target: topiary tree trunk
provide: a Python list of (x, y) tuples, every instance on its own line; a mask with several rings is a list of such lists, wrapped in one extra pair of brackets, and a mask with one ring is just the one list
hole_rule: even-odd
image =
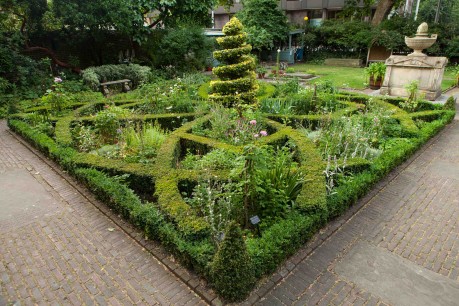
[(208, 97), (217, 103), (227, 107), (237, 106), (240, 116), (243, 108), (256, 104), (256, 92), (259, 86), (256, 82), (255, 67), (255, 60), (249, 55), (252, 49), (251, 45), (246, 43), (247, 35), (243, 30), (243, 26), (237, 18), (233, 17), (223, 28), (223, 33), (226, 35), (217, 39), (218, 43), (223, 49), (213, 52), (214, 58), (221, 62), (222, 65), (213, 69), (213, 73), (219, 77), (219, 80), (211, 82), (211, 88), (212, 94)]
[(237, 223), (233, 221), (228, 226), (226, 230), (224, 239), (221, 243), (212, 263), (211, 272), (212, 283), (217, 292), (228, 301), (238, 301), (243, 299), (250, 291), (253, 287), (255, 282), (253, 266), (242, 235), (242, 231)]

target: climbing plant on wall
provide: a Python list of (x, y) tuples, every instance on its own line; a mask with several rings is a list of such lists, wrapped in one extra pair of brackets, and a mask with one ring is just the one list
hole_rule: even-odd
[(215, 59), (222, 63), (222, 65), (213, 69), (213, 73), (219, 77), (219, 80), (211, 81), (211, 89), (212, 93), (209, 98), (219, 104), (229, 107), (236, 107), (241, 115), (242, 110), (256, 104), (256, 93), (258, 86), (256, 82), (255, 67), (255, 60), (249, 55), (253, 47), (246, 43), (247, 35), (243, 30), (243, 24), (234, 16), (223, 28), (223, 32), (226, 36), (216, 39), (222, 49), (218, 50), (213, 53)]

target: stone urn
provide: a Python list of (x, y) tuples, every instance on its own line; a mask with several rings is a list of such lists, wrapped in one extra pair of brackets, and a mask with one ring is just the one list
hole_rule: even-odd
[(428, 33), (428, 25), (424, 21), (418, 28), (415, 37), (409, 37), (405, 36), (405, 42), (408, 47), (415, 51), (407, 55), (410, 56), (428, 56), (421, 51), (428, 48), (434, 44), (437, 38), (437, 34), (432, 34), (429, 38)]

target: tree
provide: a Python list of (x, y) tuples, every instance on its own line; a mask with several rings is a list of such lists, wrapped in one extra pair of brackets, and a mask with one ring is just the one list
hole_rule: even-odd
[(154, 65), (162, 67), (170, 66), (173, 67), (179, 71), (191, 71), (200, 70), (204, 68), (209, 56), (209, 51), (212, 47), (212, 41), (204, 35), (204, 30), (198, 26), (188, 24), (187, 26), (174, 27), (173, 29), (155, 30), (163, 32), (164, 35), (159, 42), (155, 46), (157, 50), (152, 51), (156, 53)]
[(340, 16), (347, 18), (350, 18), (351, 20), (358, 19), (362, 19), (367, 16), (371, 16), (371, 8), (372, 6), (375, 2), (375, 0), (363, 0), (363, 6), (360, 6), (360, 0), (346, 0), (344, 6)]
[[(439, 23), (447, 23), (453, 26), (458, 27), (457, 20), (459, 17), (459, 2), (456, 0), (441, 0), (441, 4), (438, 8), (438, 19)], [(418, 20), (427, 22), (430, 25), (435, 22), (435, 18), (437, 14), (437, 5), (439, 0), (423, 0), (420, 4), (418, 16)]]
[(140, 13), (142, 17), (150, 15), (148, 28), (153, 28), (161, 24), (164, 26), (169, 27), (174, 26), (184, 20), (191, 21), (195, 24), (198, 24), (203, 26), (210, 25), (211, 21), (209, 11), (211, 9), (219, 2), (216, 0), (132, 0), (137, 9)]
[(209, 97), (212, 100), (227, 107), (236, 106), (241, 117), (242, 115), (242, 108), (255, 103), (256, 101), (256, 91), (258, 88), (254, 71), (255, 65), (254, 59), (249, 55), (251, 51), (252, 47), (246, 43), (247, 35), (243, 30), (243, 26), (237, 18), (235, 16), (221, 29), (226, 36), (217, 38), (217, 42), (224, 49), (213, 52), (214, 58), (224, 64), (213, 69), (214, 74), (218, 76), (220, 80), (215, 81), (211, 81), (211, 88), (213, 92)]
[(242, 299), (252, 288), (254, 284), (254, 272), (250, 256), (248, 254), (246, 245), (244, 241), (240, 227), (233, 221), (228, 226), (225, 232), (225, 237), (221, 243), (212, 263), (211, 272), (211, 276), (213, 285), (219, 294), (229, 301), (237, 301)]
[(275, 42), (280, 42), (286, 40), (288, 34), (289, 28), (286, 15), (279, 9), (278, 0), (242, 0), (243, 8), (236, 14), (244, 26), (248, 34), (248, 42), (254, 47), (252, 48), (260, 50), (263, 48), (268, 48), (273, 47)]
[(392, 9), (396, 4), (400, 3), (400, 0), (379, 0), (375, 13), (372, 20), (372, 25), (376, 26), (380, 24), (386, 17)]
[(71, 68), (79, 73), (80, 69), (60, 60), (54, 52), (49, 48), (35, 45), (33, 42), (33, 38), (42, 35), (47, 26), (46, 22), (50, 20), (47, 16), (49, 12), (49, 8), (47, 0), (0, 0), (0, 9), (2, 26), (6, 25), (5, 32), (6, 32), (10, 42), (14, 40), (14, 44), (9, 44), (10, 47), (16, 49), (22, 46), (23, 48), (22, 52), (41, 52), (50, 58), (54, 64), (62, 67)]

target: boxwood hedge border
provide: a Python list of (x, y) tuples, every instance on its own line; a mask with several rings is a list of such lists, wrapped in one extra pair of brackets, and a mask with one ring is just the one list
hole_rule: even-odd
[[(71, 115), (56, 120), (56, 141), (48, 135), (36, 131), (24, 120), (24, 116), (16, 115), (7, 119), (9, 127), (84, 183), (101, 199), (144, 232), (146, 236), (158, 240), (186, 266), (197, 271), (207, 278), (212, 285), (210, 270), (216, 249), (206, 234), (207, 226), (199, 216), (189, 217), (187, 207), (183, 206), (177, 186), (178, 181), (187, 177), (197, 177), (198, 173), (191, 171), (187, 172), (179, 171), (175, 166), (180, 155), (180, 143), (184, 139), (214, 147), (224, 146), (213, 140), (199, 138), (189, 133), (192, 125), (209, 120), (207, 116), (200, 117), (194, 121), (186, 123), (172, 133), (160, 150), (155, 166), (147, 167), (112, 160), (108, 161), (79, 152), (68, 146), (71, 142), (70, 125), (76, 117)], [(455, 100), (451, 97), (444, 106), (428, 106), (428, 110), (409, 114), (398, 109), (394, 114), (404, 127), (409, 137), (388, 150), (370, 164), (356, 161), (356, 166), (361, 168), (348, 183), (338, 187), (333, 195), (325, 198), (323, 179), (318, 177), (324, 162), (319, 162), (313, 148), (294, 129), (272, 120), (267, 122), (278, 131), (264, 140), (268, 143), (286, 137), (301, 145), (307, 143), (299, 150), (303, 160), (317, 161), (301, 170), (312, 176), (306, 192), (300, 195), (301, 209), (288, 215), (286, 219), (279, 222), (264, 231), (262, 237), (246, 238), (246, 245), (254, 266), (255, 274), (257, 278), (272, 272), (291, 255), (329, 220), (339, 215), (368, 191), (372, 186), (409, 157), (423, 144), (454, 118)], [(158, 205), (143, 202), (128, 188), (112, 177), (112, 174), (130, 173), (141, 180), (149, 177), (158, 197)], [(347, 99), (366, 103), (369, 97), (344, 94)], [(429, 122), (418, 129), (412, 119), (421, 119)], [(383, 103), (393, 105), (400, 102), (395, 99)], [(316, 193), (318, 198), (309, 198)], [(152, 120), (154, 116), (143, 116)], [(228, 149), (237, 150), (228, 145)], [(221, 288), (214, 288), (221, 292)]]

